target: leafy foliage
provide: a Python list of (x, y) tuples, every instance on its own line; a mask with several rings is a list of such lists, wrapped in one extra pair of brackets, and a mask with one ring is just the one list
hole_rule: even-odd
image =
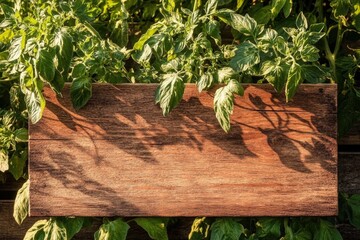
[[(244, 94), (241, 83), (269, 83), (279, 92), (283, 92), (290, 102), (300, 83), (338, 83), (339, 134), (344, 135), (354, 123), (360, 120), (360, 93), (359, 84), (360, 48), (357, 42), (360, 29), (360, 3), (355, 0), (306, 1), (284, 0), (255, 1), (243, 0), (190, 0), (156, 0), (152, 1), (132, 0), (123, 1), (107, 0), (72, 0), (66, 1), (44, 0), (35, 1), (15, 0), (3, 0), (0, 4), (0, 173), (9, 172), (15, 179), (28, 178), (26, 169), (27, 153), (27, 122), (36, 123), (40, 121), (46, 102), (42, 93), (43, 87), (48, 84), (59, 96), (67, 81), (71, 91), (71, 100), (75, 109), (83, 107), (92, 96), (92, 83), (154, 82), (159, 84), (154, 101), (161, 106), (164, 115), (168, 115), (180, 102), (187, 83), (195, 83), (200, 93), (220, 83), (214, 97), (214, 113), (225, 132), (229, 131), (235, 96)], [(330, 218), (195, 218), (188, 239), (342, 239), (335, 227), (335, 221), (349, 222), (359, 229), (359, 195), (341, 194), (340, 219)], [(24, 239), (70, 239), (87, 223), (85, 218), (52, 218), (36, 222), (28, 231)], [(125, 239), (130, 225), (122, 219), (106, 219), (95, 235), (95, 239)], [(167, 239), (168, 218), (136, 218), (128, 221), (134, 221), (148, 232), (152, 239)], [(28, 214), (28, 180), (18, 192), (14, 207), (14, 218), (20, 225)]]

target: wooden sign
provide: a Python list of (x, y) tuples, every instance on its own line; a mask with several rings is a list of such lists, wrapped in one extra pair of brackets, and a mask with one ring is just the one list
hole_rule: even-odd
[(154, 104), (154, 92), (157, 85), (94, 85), (92, 98), (84, 108), (76, 112), (71, 106), (68, 85), (63, 92), (63, 98), (57, 96), (47, 87), (44, 93), (47, 103), (42, 120), (37, 124), (29, 126), (30, 134), (30, 216), (254, 216), (321, 216), (337, 214), (337, 148), (336, 85), (302, 85), (292, 101), (286, 104), (282, 94), (277, 94), (270, 85), (246, 85), (244, 97), (236, 97), (231, 130), (228, 134), (221, 129), (215, 117), (213, 106), (214, 91), (198, 93), (195, 85), (187, 85), (182, 102), (168, 117), (163, 117), (160, 108)]

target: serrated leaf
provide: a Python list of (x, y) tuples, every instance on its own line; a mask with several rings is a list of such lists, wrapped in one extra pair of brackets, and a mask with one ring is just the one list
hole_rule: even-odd
[(257, 234), (259, 237), (263, 237), (270, 236), (275, 238), (279, 238), (281, 235), (281, 230), (282, 220), (279, 218), (261, 218), (256, 224), (257, 230)]
[(168, 220), (168, 218), (134, 218), (135, 222), (142, 228), (146, 231), (151, 239), (158, 240), (168, 240), (167, 230), (166, 227)]
[(295, 94), (295, 93), (302, 81), (302, 70), (300, 65), (296, 63), (293, 63), (290, 68), (288, 74), (288, 79), (286, 83), (285, 90), (286, 100), (287, 102), (292, 99), (292, 98)]
[(283, 10), (285, 18), (289, 17), (292, 10), (293, 4), (293, 0), (286, 0), (286, 2), (283, 8)]
[(161, 82), (156, 91), (156, 104), (160, 104), (164, 116), (168, 115), (171, 110), (179, 104), (182, 98), (184, 91), (185, 87), (184, 83), (180, 77), (175, 73), (170, 73), (172, 74), (164, 74), (163, 77), (164, 80)]
[(240, 237), (244, 232), (244, 228), (242, 225), (231, 218), (220, 218), (215, 220), (215, 221), (211, 226), (211, 235), (210, 240), (221, 240), (225, 239), (230, 240), (238, 240)]
[(341, 16), (346, 16), (349, 10), (349, 8), (351, 5), (351, 1), (349, 0), (331, 0), (330, 2), (330, 6), (335, 17), (337, 18)]
[(97, 240), (110, 240), (114, 239), (119, 240), (126, 240), (128, 229), (129, 231), (130, 226), (120, 218), (117, 219), (113, 221), (108, 221), (100, 226), (99, 230), (94, 234), (94, 239)]
[(342, 240), (342, 237), (338, 230), (336, 229), (334, 225), (327, 221), (322, 219), (319, 219), (319, 223), (318, 226), (316, 226), (314, 235), (313, 240)]
[(259, 63), (260, 61), (260, 57), (259, 50), (256, 45), (248, 41), (245, 41), (239, 45), (236, 51), (235, 56), (231, 59), (230, 64), (230, 65), (235, 71), (242, 72), (249, 70), (251, 67)]
[(70, 95), (72, 103), (74, 108), (78, 110), (79, 109), (86, 105), (86, 104), (91, 97), (92, 95), (92, 88), (91, 79), (87, 76), (83, 76), (73, 80), (73, 81), (70, 88)]
[(27, 151), (20, 151), (22, 152), (17, 152), (12, 155), (9, 161), (9, 171), (13, 176), (16, 180), (23, 176), (27, 158)]
[(191, 231), (189, 234), (188, 239), (191, 240), (202, 240), (207, 238), (209, 233), (210, 226), (205, 217), (198, 217), (194, 219), (191, 229)]
[(305, 45), (303, 49), (300, 52), (301, 57), (304, 62), (314, 62), (318, 60), (320, 58), (319, 51), (315, 46), (311, 45)]
[(348, 214), (349, 222), (354, 226), (359, 229), (360, 229), (360, 196), (359, 194), (355, 194), (353, 195), (347, 199), (348, 210)]
[(216, 14), (220, 19), (233, 28), (243, 34), (247, 36), (254, 36), (256, 37), (258, 30), (258, 26), (256, 21), (247, 14), (243, 16), (234, 12), (225, 10), (218, 10)]
[(208, 89), (213, 85), (214, 81), (213, 75), (211, 73), (207, 72), (202, 75), (201, 76), (199, 80), (196, 84), (199, 92), (203, 91)]
[(25, 219), (28, 215), (29, 205), (29, 181), (28, 179), (18, 191), (15, 199), (14, 206), (13, 216), (16, 222), (20, 225)]
[(230, 115), (231, 115), (233, 111), (234, 101), (234, 94), (243, 95), (243, 88), (239, 82), (235, 80), (231, 79), (227, 85), (216, 90), (214, 98), (214, 109), (216, 117), (220, 125), (223, 129), (225, 132), (229, 132), (230, 128)]
[(40, 220), (36, 222), (35, 222), (32, 227), (28, 229), (23, 240), (44, 240), (45, 236), (44, 228), (47, 226), (48, 221), (46, 220)]
[(285, 5), (287, 1), (288, 0), (272, 0), (271, 3), (271, 13), (272, 19), (275, 19), (280, 12), (283, 8)]

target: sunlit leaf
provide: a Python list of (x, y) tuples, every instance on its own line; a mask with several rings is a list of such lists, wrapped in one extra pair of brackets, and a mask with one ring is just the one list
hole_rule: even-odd
[(18, 191), (15, 200), (14, 207), (13, 216), (16, 222), (20, 225), (25, 219), (28, 215), (29, 205), (29, 185), (30, 183), (28, 179)]

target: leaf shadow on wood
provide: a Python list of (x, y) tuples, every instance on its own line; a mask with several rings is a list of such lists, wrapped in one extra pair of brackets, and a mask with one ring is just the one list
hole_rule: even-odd
[[(124, 217), (129, 211), (133, 214), (138, 214), (139, 210), (136, 206), (127, 201), (113, 189), (97, 181), (91, 176), (86, 176), (85, 173), (84, 165), (80, 164), (74, 160), (72, 155), (63, 150), (49, 149), (48, 153), (51, 158), (52, 162), (41, 162), (33, 161), (31, 166), (35, 169), (48, 169), (48, 171), (44, 171), (43, 174), (49, 174), (51, 178), (59, 180), (63, 186), (59, 186), (51, 188), (50, 191), (58, 192), (57, 188), (66, 189), (76, 189), (76, 195), (73, 195), (74, 191), (72, 190), (72, 194), (67, 196), (61, 195), (57, 202), (57, 198), (52, 197), (50, 203), (46, 201), (42, 204), (47, 206), (50, 204), (52, 208), (66, 208), (66, 216), (69, 215), (69, 211), (76, 213), (77, 208), (84, 208), (89, 209), (89, 215), (84, 216), (91, 216), (91, 209), (100, 209), (104, 214), (108, 214), (114, 209), (124, 209)], [(46, 182), (37, 183), (37, 188), (32, 188), (30, 184), (31, 191), (31, 195), (42, 196), (47, 196), (49, 193), (49, 189), (46, 185)], [(52, 214), (47, 211), (47, 207), (42, 206), (40, 210), (35, 210), (36, 215), (49, 216)], [(77, 199), (83, 195), (86, 195), (87, 202), (82, 201), (80, 206)], [(63, 206), (63, 201), (64, 197), (68, 201), (66, 206)], [(44, 185), (44, 188), (38, 185)], [(52, 193), (52, 196), (57, 195)]]
[[(239, 108), (258, 111), (268, 122), (270, 127), (265, 127), (251, 126), (238, 122), (238, 124), (258, 130), (267, 137), (267, 143), (278, 156), (281, 162), (287, 167), (300, 172), (307, 173), (313, 172), (304, 164), (309, 163), (316, 163), (320, 164), (322, 168), (331, 173), (336, 174), (336, 149), (333, 144), (336, 144), (336, 103), (334, 97), (327, 94), (315, 100), (325, 105), (328, 109), (317, 109), (313, 106), (308, 104), (301, 104), (301, 108), (290, 110), (295, 104), (302, 100), (300, 95), (292, 102), (286, 103), (282, 94), (271, 92), (270, 103), (265, 103), (261, 97), (254, 94), (249, 94), (249, 104), (245, 107), (240, 104), (235, 104)], [(303, 113), (311, 114), (310, 120), (303, 117)], [(307, 151), (309, 155), (303, 156), (300, 149)], [(297, 121), (297, 126), (290, 124)], [(309, 140), (309, 134), (314, 135)], [(322, 88), (318, 92), (323, 93)], [(330, 117), (327, 113), (333, 113)]]
[[(48, 108), (64, 126), (75, 133), (80, 131), (85, 134), (84, 137), (91, 139), (94, 143), (92, 148), (97, 149), (95, 141), (101, 139), (105, 140), (113, 145), (114, 147), (134, 156), (135, 158), (151, 164), (158, 164), (154, 152), (160, 153), (169, 146), (184, 146), (190, 149), (196, 149), (201, 153), (204, 149), (204, 144), (211, 142), (215, 146), (240, 158), (251, 156), (252, 157), (257, 156), (247, 148), (242, 139), (242, 130), (240, 126), (234, 126), (231, 132), (227, 134), (220, 128), (215, 116), (212, 108), (204, 106), (197, 97), (191, 97), (185, 100), (182, 100), (179, 107), (173, 110), (169, 116), (165, 117), (161, 116), (161, 109), (155, 105), (152, 93), (153, 89), (148, 91), (152, 94), (141, 98), (141, 97), (122, 98), (120, 89), (113, 85), (114, 90), (104, 93), (102, 89), (94, 88), (93, 93), (93, 97), (85, 107), (76, 112), (72, 108), (67, 96), (63, 98), (57, 97), (58, 105), (48, 102)], [(94, 156), (95, 162), (107, 161), (96, 152)], [(82, 149), (84, 152), (88, 149)]]

